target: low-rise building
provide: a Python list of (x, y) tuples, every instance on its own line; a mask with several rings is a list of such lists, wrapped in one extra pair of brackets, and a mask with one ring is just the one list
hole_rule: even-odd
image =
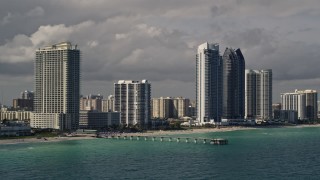
[(82, 129), (99, 129), (104, 128), (110, 126), (114, 126), (112, 125), (119, 126), (120, 124), (120, 113), (118, 112), (107, 112), (89, 111), (80, 111), (80, 115), (79, 128)]
[(31, 135), (31, 127), (22, 121), (9, 121), (3, 124), (0, 124), (0, 136), (27, 136)]
[(5, 109), (2, 109), (0, 112), (0, 120), (5, 120), (3, 119), (11, 120), (26, 121), (26, 120), (29, 121), (30, 119), (31, 113), (33, 112), (29, 111), (9, 111)]
[(282, 121), (284, 121), (290, 123), (296, 124), (298, 121), (298, 112), (294, 110), (280, 110), (280, 118), (278, 118)]

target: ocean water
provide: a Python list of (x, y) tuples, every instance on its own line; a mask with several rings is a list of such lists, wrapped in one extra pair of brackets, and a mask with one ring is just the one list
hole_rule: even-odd
[(180, 136), (216, 138), (217, 137), (229, 139), (229, 145), (221, 146), (198, 143), (172, 142), (125, 140), (108, 139), (80, 140), (59, 142), (0, 145), (0, 179), (100, 179), (320, 179), (320, 128), (316, 127), (294, 128), (273, 128), (213, 133), (196, 134)]

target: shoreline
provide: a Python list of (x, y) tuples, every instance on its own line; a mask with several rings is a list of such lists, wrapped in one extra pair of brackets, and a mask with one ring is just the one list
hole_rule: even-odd
[[(145, 132), (139, 133), (125, 133), (117, 134), (115, 135), (126, 136), (158, 136), (175, 135), (179, 135), (188, 134), (186, 135), (203, 133), (222, 132), (226, 132), (242, 130), (250, 130), (268, 128), (301, 128), (316, 127), (320, 127), (320, 124), (300, 124), (302, 125), (284, 126), (277, 126), (259, 127), (255, 126), (253, 127), (233, 126), (229, 127), (213, 128), (190, 129), (184, 130), (171, 130), (167, 131), (157, 130), (150, 130)], [(96, 135), (88, 134), (78, 134), (78, 136), (68, 137), (44, 137), (40, 139), (35, 138), (37, 137), (30, 138), (4, 139), (0, 139), (0, 145), (18, 144), (25, 143), (38, 143), (57, 142), (73, 140), (85, 140), (96, 139), (98, 138), (94, 136)]]
[(92, 139), (96, 139), (96, 137), (91, 137), (92, 135), (90, 136), (86, 136), (68, 137), (44, 137), (40, 139), (36, 138), (37, 137), (31, 138), (24, 138), (18, 139), (20, 138), (14, 139), (0, 139), (0, 145), (18, 144), (31, 143), (40, 143), (57, 142), (73, 140), (81, 140)]

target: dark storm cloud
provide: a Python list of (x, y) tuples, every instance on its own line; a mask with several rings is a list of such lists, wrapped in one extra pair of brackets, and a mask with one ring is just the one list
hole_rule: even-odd
[[(224, 46), (230, 46), (234, 48), (241, 48), (246, 59), (246, 64), (248, 68), (262, 69), (273, 68), (275, 82), (280, 85), (287, 81), (291, 81), (290, 88), (302, 81), (311, 83), (313, 79), (320, 78), (316, 64), (320, 57), (319, 50), (320, 43), (317, 38), (320, 27), (318, 20), (320, 16), (320, 1), (316, 0), (303, 1), (297, 0), (259, 0), (255, 1), (247, 0), (176, 0), (170, 1), (148, 0), (129, 0), (125, 1), (99, 0), (92, 1), (86, 0), (57, 0), (48, 1), (38, 0), (15, 1), (9, 0), (1, 0), (0, 5), (0, 75), (1, 85), (8, 87), (8, 91), (16, 87), (11, 84), (22, 76), (29, 76), (24, 81), (32, 85), (33, 62), (35, 50), (46, 45), (63, 41), (70, 41), (78, 45), (82, 52), (82, 82), (83, 94), (95, 93), (96, 89), (105, 89), (101, 86), (109, 86), (120, 79), (147, 79), (156, 84), (152, 87), (162, 87), (152, 91), (161, 91), (153, 94), (166, 95), (171, 90), (173, 94), (178, 94), (176, 84), (184, 88), (183, 95), (194, 97), (194, 86), (187, 88), (190, 84), (194, 84), (196, 46), (206, 41), (220, 43), (222, 52)], [(285, 90), (275, 86), (277, 92)], [(113, 87), (106, 87), (110, 94)]]
[(15, 76), (33, 76), (33, 62), (28, 62), (12, 63), (0, 62), (0, 75)]

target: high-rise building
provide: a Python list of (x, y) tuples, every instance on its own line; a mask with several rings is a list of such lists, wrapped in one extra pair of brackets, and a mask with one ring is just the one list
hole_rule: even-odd
[(209, 122), (213, 120), (217, 122), (221, 121), (222, 109), (222, 67), (221, 58), (219, 54), (219, 44), (214, 44), (204, 43), (199, 46), (197, 51), (196, 60), (196, 107), (197, 121), (202, 124)]
[(175, 97), (177, 98), (173, 98), (173, 117), (176, 118), (180, 118), (184, 117), (188, 115), (188, 109), (190, 102), (190, 100), (182, 97)]
[(103, 112), (114, 112), (114, 97), (113, 95), (109, 95), (108, 98), (108, 99), (103, 100), (102, 103), (103, 108)]
[(281, 98), (282, 110), (294, 110), (298, 112), (298, 119), (301, 120), (313, 120), (317, 119), (317, 108), (318, 110), (317, 103), (317, 91), (313, 90), (295, 90), (295, 92), (293, 93), (283, 93), (281, 94)]
[(267, 120), (272, 119), (272, 71), (271, 69), (265, 70), (254, 70), (248, 69), (246, 70), (245, 71), (245, 118), (250, 119), (250, 118), (254, 118), (262, 120)]
[(31, 116), (31, 126), (35, 128), (48, 128), (64, 130), (74, 130), (78, 128), (79, 122), (80, 76), (80, 50), (77, 49), (77, 45), (73, 46), (70, 42), (65, 42), (53, 45), (52, 45), (36, 51), (35, 66), (35, 87), (34, 112)]
[(152, 117), (155, 118), (165, 119), (170, 118), (175, 118), (175, 119), (184, 117), (189, 115), (188, 113), (190, 100), (186, 98), (180, 97), (174, 97), (176, 98), (169, 97), (163, 98), (165, 97), (162, 97), (158, 98), (153, 98), (152, 101)]
[(240, 49), (235, 50), (231, 48), (226, 48), (226, 49), (222, 57), (223, 71), (223, 99), (222, 97), (223, 105), (223, 112), (222, 117), (226, 119), (241, 119), (244, 117), (245, 109), (245, 99), (244, 95), (245, 87), (245, 60)]
[(80, 110), (82, 111), (86, 110), (87, 111), (93, 110), (97, 111), (102, 112), (102, 102), (103, 96), (99, 94), (97, 95), (91, 95), (90, 93), (90, 95), (83, 97), (80, 98)]
[(33, 101), (34, 97), (34, 92), (32, 91), (25, 90), (25, 91), (20, 93), (21, 95), (21, 97), (19, 98), (24, 99), (32, 99)]
[(14, 99), (13, 100), (13, 109), (16, 110), (20, 110), (33, 111), (34, 95), (35, 94), (31, 91), (26, 90), (26, 91), (20, 93), (20, 98)]
[(114, 84), (115, 111), (121, 112), (121, 123), (124, 125), (135, 125), (137, 124), (143, 126), (147, 126), (151, 117), (150, 105), (151, 99), (151, 84), (146, 80), (142, 80), (141, 82), (137, 81), (127, 80), (121, 80)]
[(152, 118), (157, 118), (164, 119), (171, 118), (172, 116), (172, 98), (170, 97), (161, 97), (159, 98), (152, 98)]

